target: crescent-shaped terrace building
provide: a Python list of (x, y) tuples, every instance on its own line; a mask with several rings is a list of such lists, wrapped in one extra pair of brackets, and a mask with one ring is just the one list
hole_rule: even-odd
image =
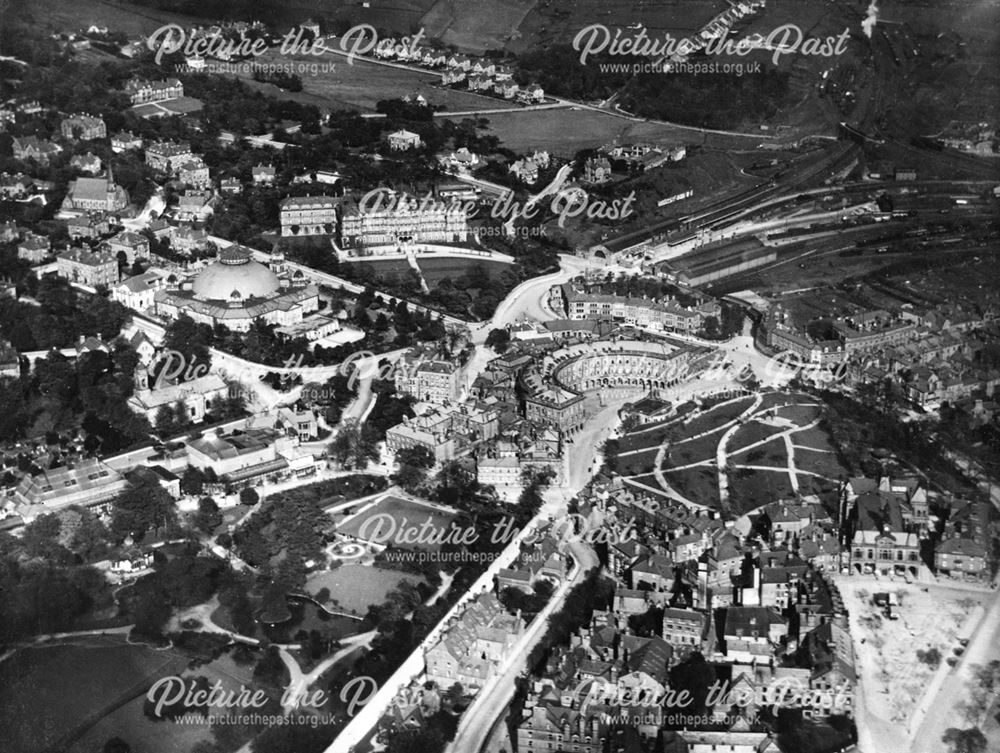
[(714, 351), (710, 348), (692, 345), (667, 338), (643, 339), (621, 339), (616, 337), (594, 342), (578, 343), (553, 351), (525, 372), (523, 379), (528, 396), (525, 401), (527, 418), (542, 424), (550, 425), (566, 433), (574, 433), (599, 408), (603, 399), (636, 397), (647, 394), (657, 394), (681, 382), (694, 372)]

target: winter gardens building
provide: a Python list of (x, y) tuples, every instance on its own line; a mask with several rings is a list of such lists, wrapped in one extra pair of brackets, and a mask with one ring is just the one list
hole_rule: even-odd
[(234, 331), (248, 331), (257, 318), (268, 324), (287, 326), (301, 322), (304, 316), (319, 309), (319, 288), (307, 280), (299, 270), (290, 276), (284, 269), (283, 257), (275, 255), (268, 266), (252, 259), (249, 252), (234, 247), (221, 251), (218, 259), (188, 279), (179, 282), (172, 277), (168, 282), (168, 288), (155, 294), (155, 311), (158, 316), (171, 320), (185, 314), (196, 321), (213, 325), (220, 324)]

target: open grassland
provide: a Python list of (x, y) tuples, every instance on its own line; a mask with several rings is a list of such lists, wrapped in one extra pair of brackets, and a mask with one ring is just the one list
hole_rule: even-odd
[[(180, 673), (187, 665), (189, 658), (173, 650), (158, 651), (142, 646), (127, 645), (121, 638), (86, 638), (81, 643), (23, 649), (0, 665), (0, 726), (3, 753), (39, 753), (51, 749), (65, 749), (71, 741), (131, 699), (142, 695), (151, 684), (162, 677)], [(189, 746), (206, 735), (195, 727), (195, 735), (180, 744)]]
[(364, 614), (369, 606), (383, 603), (388, 593), (403, 582), (409, 582), (415, 585), (422, 581), (417, 577), (389, 569), (356, 564), (345, 564), (335, 569), (317, 572), (309, 575), (306, 586), (307, 592), (314, 596), (323, 588), (328, 589), (333, 603), (331, 608), (359, 614)]
[(518, 36), (510, 42), (511, 49), (520, 51), (547, 44), (570, 44), (582, 28), (598, 23), (613, 29), (626, 29), (640, 23), (646, 27), (650, 36), (662, 36), (668, 32), (676, 37), (694, 33), (728, 6), (723, 0), (624, 0), (620, 2), (607, 2), (603, 0), (551, 0), (537, 4), (521, 23)]
[[(252, 86), (269, 95), (331, 109), (356, 109), (363, 112), (374, 112), (378, 101), (421, 95), (432, 105), (448, 112), (463, 112), (487, 109), (518, 109), (518, 105), (509, 101), (440, 86), (440, 72), (385, 65), (360, 59), (349, 62), (345, 56), (328, 53), (319, 56), (305, 55), (281, 55), (278, 50), (271, 50), (256, 61), (263, 65), (292, 65), (296, 74), (301, 78), (303, 88), (301, 92), (288, 92), (273, 85), (253, 81), (249, 70), (236, 69), (236, 74)], [(327, 45), (339, 50), (337, 41), (331, 41)]]
[(447, 278), (452, 280), (464, 274), (473, 267), (480, 265), (487, 270), (491, 278), (495, 280), (505, 272), (513, 272), (513, 265), (509, 263), (486, 258), (470, 257), (435, 257), (421, 258), (417, 256), (417, 263), (425, 280), (431, 288), (437, 286), (442, 280)]
[(500, 49), (516, 38), (518, 27), (536, 4), (536, 0), (478, 0), (473, 3), (463, 0), (438, 0), (422, 18), (421, 22), (429, 38), (440, 39), (444, 44), (456, 46), (468, 51), (480, 53), (490, 49)]
[[(371, 506), (338, 522), (337, 533), (357, 538), (363, 535), (377, 535), (377, 544), (392, 543), (401, 548), (426, 549), (436, 550), (440, 546), (435, 543), (396, 543), (395, 535), (421, 528), (429, 520), (429, 529), (442, 536), (454, 519), (454, 514), (437, 507), (390, 495), (387, 495)], [(371, 521), (380, 515), (378, 525)]]
[[(661, 472), (666, 483), (679, 494), (696, 503), (723, 508), (730, 515), (740, 515), (776, 499), (818, 493), (823, 499), (844, 471), (825, 431), (811, 424), (820, 417), (822, 409), (812, 396), (795, 393), (767, 393), (757, 397), (759, 404), (741, 424), (735, 420), (753, 405), (755, 398), (749, 397), (723, 403), (696, 414), (685, 424), (679, 422), (644, 434), (640, 430), (625, 435), (620, 441), (617, 469), (632, 481), (657, 489), (663, 488), (653, 468), (661, 447), (665, 450)], [(727, 481), (728, 499), (720, 499), (719, 455), (721, 450)], [(784, 434), (789, 435), (796, 456), (790, 457)]]
[[(604, 112), (583, 108), (565, 108), (489, 114), (490, 131), (495, 133), (505, 145), (517, 152), (525, 152), (535, 149), (545, 149), (558, 156), (569, 157), (581, 149), (598, 147), (618, 139), (621, 143), (646, 142), (669, 146), (679, 144), (703, 144), (713, 149), (730, 145), (734, 148), (753, 149), (763, 140), (755, 137), (725, 136), (705, 136), (696, 130), (654, 122), (635, 121)], [(757, 181), (746, 176), (746, 181), (749, 185)], [(690, 166), (681, 166), (687, 169), (697, 169)], [(723, 154), (716, 158), (726, 160)]]
[[(133, 750), (145, 753), (173, 753), (180, 750), (195, 750), (201, 742), (213, 739), (209, 723), (185, 725), (164, 721), (153, 721), (144, 714), (145, 695), (129, 701), (100, 720), (67, 749), (67, 753), (89, 753), (100, 750), (108, 739), (118, 736), (128, 741)], [(212, 683), (219, 681), (226, 691), (238, 693), (242, 687), (253, 688), (253, 664), (239, 665), (226, 653), (217, 659), (196, 669), (177, 673), (183, 676), (204, 676)], [(217, 712), (226, 713), (222, 708), (216, 708)]]

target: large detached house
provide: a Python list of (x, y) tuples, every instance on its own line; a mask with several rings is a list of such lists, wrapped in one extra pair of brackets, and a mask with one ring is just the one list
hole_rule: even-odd
[(12, 146), (14, 158), (22, 160), (33, 159), (41, 163), (47, 163), (49, 159), (63, 151), (60, 146), (50, 141), (40, 139), (35, 136), (26, 136), (13, 138)]

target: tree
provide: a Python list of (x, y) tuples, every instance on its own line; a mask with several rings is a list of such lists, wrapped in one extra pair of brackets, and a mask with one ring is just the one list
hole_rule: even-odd
[(242, 504), (250, 506), (256, 505), (259, 501), (259, 494), (254, 488), (246, 487), (240, 491), (239, 497), (241, 505)]
[(392, 474), (391, 478), (392, 482), (407, 491), (413, 493), (423, 484), (427, 477), (427, 472), (419, 467), (403, 464)]
[(189, 464), (182, 475), (180, 482), (181, 491), (185, 494), (193, 496), (199, 495), (203, 492), (206, 475), (199, 469)]
[(195, 527), (203, 533), (209, 535), (222, 524), (223, 518), (218, 505), (212, 497), (204, 497), (199, 500), (197, 513), (195, 514), (194, 521)]
[(169, 619), (171, 614), (171, 608), (167, 594), (162, 589), (155, 587), (144, 587), (140, 589), (137, 585), (135, 594), (130, 603), (130, 608), (134, 625), (134, 630), (141, 635), (153, 637), (161, 635), (163, 627)]
[(271, 624), (275, 624), (283, 622), (287, 620), (292, 616), (288, 606), (286, 595), (283, 589), (275, 585), (271, 585), (264, 594), (261, 604), (260, 619), (263, 623)]
[(110, 532), (102, 520), (90, 510), (82, 510), (80, 522), (73, 533), (70, 543), (70, 549), (85, 561), (89, 562), (101, 559), (105, 556), (110, 545)]
[(126, 742), (119, 737), (113, 737), (105, 743), (102, 749), (102, 753), (131, 753), (131, 748)]
[(355, 418), (344, 423), (328, 447), (328, 454), (336, 463), (343, 467), (361, 470), (367, 467), (369, 461), (376, 460), (379, 456), (377, 442), (369, 425), (362, 426)]
[(969, 729), (948, 728), (942, 737), (942, 741), (949, 745), (952, 753), (986, 753), (988, 740), (979, 728), (974, 727)]
[(434, 465), (435, 461), (433, 454), (426, 447), (420, 446), (401, 449), (396, 455), (398, 467), (392, 477), (393, 483), (397, 484), (409, 491), (413, 492), (423, 484), (427, 477), (427, 471)]
[(708, 316), (704, 319), (703, 326), (703, 330), (706, 337), (710, 339), (716, 339), (719, 335), (719, 320), (714, 316)]
[(154, 426), (157, 433), (161, 438), (169, 437), (175, 434), (178, 429), (174, 408), (170, 404), (165, 404), (159, 408), (156, 414)]
[(160, 529), (176, 522), (176, 510), (174, 501), (164, 489), (155, 483), (144, 483), (130, 488), (119, 495), (112, 504), (112, 520), (110, 528), (113, 538), (120, 542), (130, 535), (137, 544), (146, 533)]
[(396, 461), (401, 464), (409, 465), (417, 468), (428, 469), (432, 468), (436, 462), (433, 454), (427, 447), (421, 446), (414, 446), (400, 449), (396, 454)]
[(164, 338), (164, 348), (177, 354), (175, 359), (164, 358), (159, 366), (169, 372), (166, 376), (177, 373), (177, 379), (184, 381), (207, 373), (211, 365), (211, 355), (210, 348), (214, 339), (212, 329), (209, 325), (200, 324), (183, 314), (167, 326)]
[(444, 699), (453, 706), (459, 704), (464, 700), (465, 692), (461, 683), (455, 682), (448, 689), (445, 694)]
[(73, 558), (70, 552), (58, 542), (62, 525), (59, 518), (54, 513), (40, 516), (25, 526), (22, 541), (26, 552), (29, 557), (41, 557), (50, 562), (61, 562), (66, 563)]
[(254, 680), (276, 688), (284, 687), (288, 679), (286, 667), (276, 647), (271, 646), (264, 653), (255, 667), (253, 674)]

